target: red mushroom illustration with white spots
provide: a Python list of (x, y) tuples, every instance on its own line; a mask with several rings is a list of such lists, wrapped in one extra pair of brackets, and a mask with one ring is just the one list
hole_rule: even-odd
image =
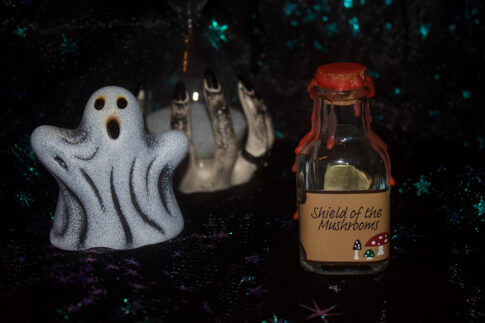
[(379, 247), (378, 251), (377, 256), (382, 255), (384, 255), (384, 251), (383, 246), (388, 243), (389, 243), (389, 232), (384, 232), (376, 235), (371, 238), (366, 242), (365, 246), (368, 247), (374, 247), (378, 246)]

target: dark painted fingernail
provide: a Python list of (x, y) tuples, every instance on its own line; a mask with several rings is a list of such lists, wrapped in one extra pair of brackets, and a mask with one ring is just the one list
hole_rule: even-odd
[(186, 98), (186, 90), (184, 82), (180, 81), (178, 82), (177, 83), (175, 87), (174, 98), (174, 99), (178, 101), (184, 101)]
[(209, 88), (210, 89), (217, 89), (218, 87), (218, 83), (216, 78), (215, 75), (211, 69), (207, 69), (204, 74), (204, 77), (207, 83), (207, 85)]
[(240, 81), (247, 91), (251, 91), (255, 88), (254, 87), (251, 82), (250, 83), (247, 79), (240, 75), (238, 75), (238, 77), (239, 81)]

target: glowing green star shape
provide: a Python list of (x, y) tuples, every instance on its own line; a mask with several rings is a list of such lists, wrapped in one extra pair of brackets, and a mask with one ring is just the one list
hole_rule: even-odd
[(419, 182), (413, 184), (417, 189), (417, 196), (421, 196), (421, 194), (425, 194), (423, 193), (429, 194), (429, 188), (431, 184), (431, 183), (425, 180), (423, 175), (421, 175)]
[(485, 214), (485, 199), (484, 201), (483, 196), (481, 196), (480, 199), (479, 203), (472, 205), (477, 209), (478, 213), (478, 216)]

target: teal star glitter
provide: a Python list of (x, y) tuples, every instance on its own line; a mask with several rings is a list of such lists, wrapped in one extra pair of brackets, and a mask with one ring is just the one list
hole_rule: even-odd
[(285, 323), (289, 322), (287, 320), (282, 318), (278, 318), (276, 314), (273, 314), (273, 317), (267, 320), (264, 320), (260, 323)]
[(283, 8), (284, 13), (288, 16), (292, 14), (295, 10), (297, 8), (297, 4), (296, 3), (286, 2)]
[(330, 36), (338, 32), (338, 28), (337, 23), (330, 23), (325, 26), (325, 28), (329, 36)]
[(385, 4), (387, 5), (391, 5), (392, 4), (392, 0), (385, 0)]
[(266, 320), (262, 320), (261, 323), (285, 323), (290, 322), (282, 318), (278, 318), (276, 314), (273, 313), (273, 317), (270, 318)]
[(425, 39), (426, 39), (429, 32), (430, 26), (429, 24), (421, 24), (420, 29), (419, 27), (419, 32), (420, 32), (424, 40)]
[(62, 34), (62, 41), (60, 47), (60, 51), (62, 55), (66, 55), (70, 54), (79, 55), (78, 52), (78, 46), (77, 41), (71, 40), (66, 37), (65, 34)]
[(485, 214), (485, 202), (482, 195), (480, 198), (480, 201), (476, 204), (473, 205), (476, 210), (477, 210), (478, 214), (479, 217)]
[(335, 292), (336, 293), (337, 293), (343, 290), (337, 285), (329, 285), (329, 289)]
[(287, 47), (292, 50), (293, 49), (295, 48), (295, 43), (297, 42), (293, 40), (289, 40), (285, 43), (286, 47)]
[(387, 30), (391, 30), (392, 28), (392, 23), (390, 22), (386, 22), (385, 27)]
[(416, 183), (413, 184), (413, 186), (417, 188), (417, 196), (421, 196), (423, 194), (429, 194), (429, 188), (431, 184), (431, 183), (425, 180), (423, 175), (421, 175), (420, 180)]
[(21, 193), (16, 194), (16, 197), (21, 205), (24, 206), (29, 207), (31, 202), (33, 201), (33, 200), (29, 193), (23, 192), (19, 192)]
[(462, 91), (462, 95), (464, 99), (470, 99), (472, 96), (472, 92), (470, 90), (466, 89)]
[(373, 79), (380, 78), (380, 73), (374, 71), (369, 69), (366, 69), (367, 74), (373, 78)]
[(26, 37), (26, 33), (27, 27), (22, 28), (22, 27), (17, 26), (17, 28), (12, 32), (16, 35), (22, 38), (25, 38)]
[(20, 142), (8, 147), (8, 151), (14, 157), (16, 162), (14, 164), (22, 173), (24, 178), (29, 182), (35, 177), (39, 176), (39, 174), (34, 167), (37, 165), (34, 153), (29, 143), (29, 137), (25, 136), (19, 141)]
[(219, 49), (219, 48), (223, 42), (224, 43), (228, 42), (228, 38), (227, 38), (226, 34), (225, 34), (228, 28), (228, 25), (219, 25), (218, 21), (212, 20), (205, 34), (211, 44), (214, 48)]
[(481, 150), (484, 148), (485, 148), (485, 141), (484, 137), (481, 137), (480, 136), (476, 137), (476, 138), (478, 145), (478, 149)]
[(314, 46), (316, 50), (321, 51), (323, 50), (323, 46), (316, 40), (314, 42)]
[(357, 34), (358, 33), (360, 28), (359, 29), (359, 25), (358, 18), (357, 17), (353, 17), (348, 21), (352, 28), (352, 32), (353, 34)]
[(353, 0), (343, 0), (343, 6), (348, 9), (353, 7)]
[(460, 214), (457, 210), (452, 210), (450, 214), (448, 219), (448, 223), (451, 225), (456, 225), (460, 224), (464, 217), (461, 215)]

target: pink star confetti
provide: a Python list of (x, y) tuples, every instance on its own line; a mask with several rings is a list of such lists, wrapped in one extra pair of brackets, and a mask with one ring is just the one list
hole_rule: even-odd
[(66, 285), (74, 280), (72, 278), (73, 276), (74, 275), (65, 276), (61, 273), (56, 277), (58, 282), (64, 286), (68, 286)]
[(85, 258), (84, 261), (90, 263), (94, 262), (97, 260), (90, 255), (87, 255), (89, 256)]
[(306, 320), (319, 317), (326, 323), (328, 323), (327, 317), (343, 315), (343, 313), (328, 313), (333, 310), (337, 305), (334, 305), (326, 309), (320, 309), (315, 300), (313, 300), (313, 303), (314, 307), (312, 308), (308, 306), (300, 304), (299, 305), (299, 306), (304, 308), (314, 313), (310, 315), (305, 318)]
[(331, 285), (330, 284), (329, 289), (335, 292), (336, 293), (340, 292), (342, 289), (337, 286), (339, 285)]
[(294, 219), (292, 218), (287, 219), (283, 219), (275, 218), (275, 222), (276, 221), (280, 223), (281, 223), (280, 228), (280, 229), (287, 228), (291, 230), (293, 227), (294, 223)]
[(85, 297), (82, 299), (82, 303), (85, 305), (89, 305), (94, 303), (94, 301), (92, 297)]
[(128, 269), (125, 271), (125, 275), (130, 275), (139, 277), (140, 276), (138, 272), (136, 270)]
[(70, 313), (78, 312), (79, 311), (79, 307), (77, 305), (71, 304), (67, 307), (67, 311)]
[(248, 288), (246, 294), (247, 295), (255, 295), (259, 296), (263, 293), (268, 292), (268, 290), (262, 288), (261, 284), (260, 286), (253, 288)]
[(94, 295), (99, 295), (104, 293), (104, 289), (96, 289), (92, 291), (91, 294)]
[(133, 265), (139, 267), (140, 267), (140, 265), (137, 261), (132, 258), (128, 258), (130, 259), (125, 259), (125, 260), (128, 264)]
[(229, 237), (231, 233), (222, 232), (222, 231), (219, 233), (217, 233), (213, 235), (213, 237), (218, 238), (227, 238)]
[(192, 291), (192, 287), (186, 286), (182, 284), (179, 288), (179, 290), (186, 291)]
[(133, 287), (133, 288), (138, 290), (145, 289), (145, 286), (141, 284), (137, 283), (130, 283), (130, 286)]
[(246, 259), (246, 263), (251, 263), (249, 262), (256, 264), (261, 260), (261, 257), (258, 255), (252, 255), (254, 256), (249, 256), (244, 259)]

